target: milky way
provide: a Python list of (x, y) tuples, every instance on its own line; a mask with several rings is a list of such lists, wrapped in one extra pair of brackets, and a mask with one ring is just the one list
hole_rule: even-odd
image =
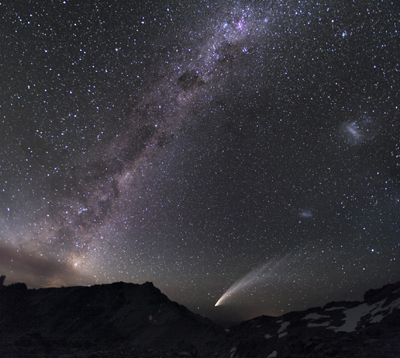
[[(389, 1), (353, 2), (241, 1), (155, 2), (133, 6), (127, 2), (85, 2), (72, 1), (0, 3), (4, 16), (0, 27), (3, 46), (1, 57), (1, 88), (0, 267), (9, 281), (24, 281), (32, 287), (103, 283), (118, 281), (138, 282), (151, 281), (173, 299), (205, 315), (221, 320), (232, 320), (305, 308), (335, 299), (359, 299), (365, 289), (399, 279), (398, 255), (399, 251), (400, 170), (398, 64), (398, 6)], [(227, 289), (229, 300), (214, 306)]]

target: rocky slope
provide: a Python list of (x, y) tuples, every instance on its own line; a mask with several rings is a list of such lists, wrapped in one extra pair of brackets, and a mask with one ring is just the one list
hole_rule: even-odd
[(363, 302), (332, 302), (321, 308), (313, 308), (305, 311), (288, 313), (280, 317), (261, 316), (232, 327), (229, 333), (209, 320), (194, 314), (182, 306), (171, 301), (150, 283), (141, 285), (121, 283), (88, 287), (74, 287), (28, 290), (24, 284), (0, 287), (0, 357), (83, 357), (136, 357), (140, 358), (167, 357), (269, 358), (282, 357), (400, 357), (400, 283), (388, 285), (378, 290), (370, 290), (365, 294)]
[(242, 323), (232, 328), (228, 336), (222, 344), (222, 348), (217, 352), (218, 357), (245, 358), (302, 357), (400, 357), (400, 283), (385, 286), (381, 289), (368, 291), (364, 296), (364, 302), (332, 302), (321, 308), (313, 308), (305, 311), (288, 313), (280, 317), (273, 317), (263, 316)]

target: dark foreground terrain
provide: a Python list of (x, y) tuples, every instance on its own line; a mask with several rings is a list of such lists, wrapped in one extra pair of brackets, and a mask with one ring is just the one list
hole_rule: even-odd
[(380, 289), (367, 291), (362, 302), (332, 302), (321, 308), (313, 308), (306, 311), (288, 313), (280, 317), (261, 316), (232, 327), (229, 332), (211, 321), (191, 312), (183, 306), (171, 301), (149, 282), (139, 285), (119, 282), (107, 285), (42, 289), (36, 290), (28, 289), (23, 283), (0, 287), (0, 357), (32, 357), (36, 358), (59, 357), (67, 358), (80, 357), (84, 358), (109, 357), (210, 357), (233, 358), (314, 357), (384, 357), (389, 358), (400, 357), (400, 283), (387, 285)]

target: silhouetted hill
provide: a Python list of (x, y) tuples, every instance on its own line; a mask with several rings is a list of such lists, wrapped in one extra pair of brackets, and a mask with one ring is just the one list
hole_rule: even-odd
[(29, 290), (24, 283), (0, 287), (0, 357), (61, 357), (65, 358), (82, 357), (135, 357), (139, 358), (168, 357), (270, 358), (277, 357), (400, 357), (400, 283), (387, 285), (379, 289), (366, 291), (363, 302), (332, 302), (324, 306), (297, 312), (291, 312), (279, 317), (261, 316), (232, 327), (229, 333), (211, 321), (189, 311), (183, 306), (171, 301), (149, 282), (141, 285), (118, 282), (112, 284), (87, 287), (72, 287)]
[(191, 312), (183, 306), (171, 301), (149, 282), (139, 285), (119, 282), (108, 285), (99, 285), (88, 287), (71, 287), (30, 290), (11, 286), (0, 289), (0, 329), (2, 333), (3, 349), (8, 347), (10, 352), (18, 352), (18, 347), (27, 354), (31, 344), (49, 353), (60, 348), (70, 349), (77, 348), (85, 350), (90, 349), (102, 350), (129, 349), (144, 351), (151, 349), (156, 350), (184, 352), (196, 355), (198, 351), (206, 351), (211, 348), (225, 336), (225, 331), (213, 322)]

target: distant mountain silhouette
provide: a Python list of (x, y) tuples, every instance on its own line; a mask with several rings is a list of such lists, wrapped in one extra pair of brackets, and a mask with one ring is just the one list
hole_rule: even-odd
[(232, 327), (229, 332), (211, 321), (191, 312), (183, 306), (171, 301), (148, 281), (141, 285), (120, 282), (111, 284), (86, 287), (71, 287), (40, 289), (28, 289), (25, 284), (0, 285), (0, 358), (35, 357), (91, 358), (100, 357), (182, 357), (254, 358), (293, 357), (400, 357), (400, 283), (388, 285), (380, 289), (367, 291), (362, 302), (332, 302), (321, 308), (313, 308), (305, 311), (288, 313), (280, 317), (261, 316)]

